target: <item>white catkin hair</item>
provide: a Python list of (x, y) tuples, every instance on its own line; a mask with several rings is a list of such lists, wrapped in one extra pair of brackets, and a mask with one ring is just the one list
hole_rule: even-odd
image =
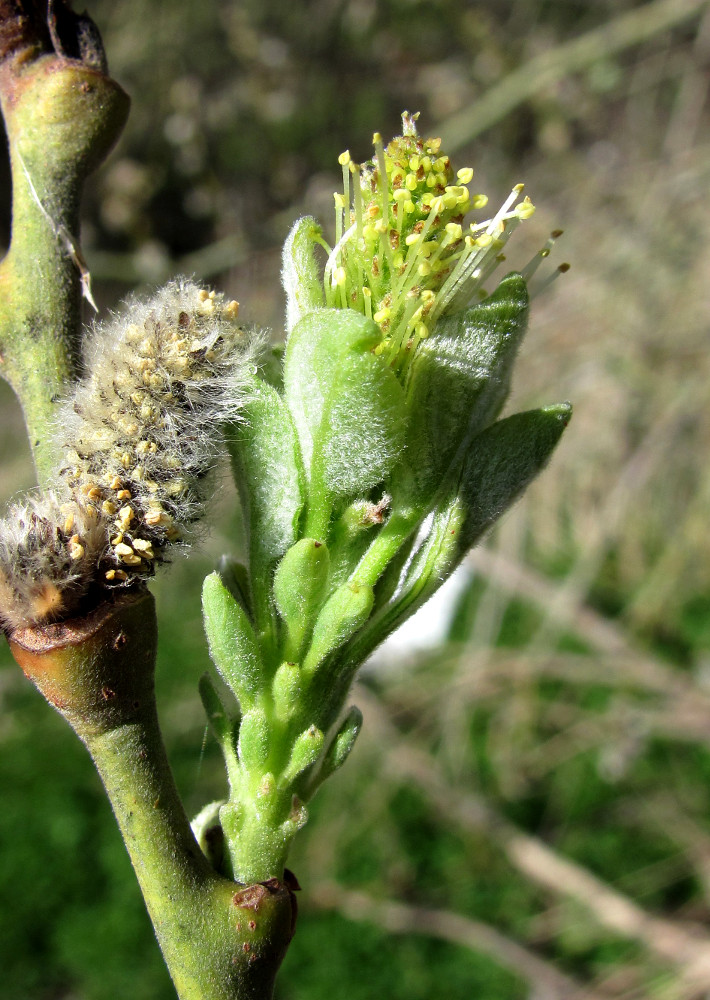
[(106, 552), (108, 544), (105, 528), (96, 512), (73, 501), (60, 501), (54, 493), (12, 506), (6, 518), (0, 522), (0, 626), (8, 629), (66, 618), (75, 612), (89, 589)]
[(58, 408), (56, 440), (65, 457), (54, 484), (56, 494), (12, 509), (0, 526), (0, 618), (5, 628), (57, 620), (74, 611), (90, 591), (128, 585), (150, 576), (170, 545), (185, 542), (190, 526), (203, 515), (209, 489), (206, 477), (216, 461), (224, 423), (237, 418), (248, 391), (261, 338), (243, 330), (237, 322), (238, 304), (182, 278), (167, 285), (148, 300), (131, 299), (111, 320), (92, 329), (85, 345), (86, 375)]

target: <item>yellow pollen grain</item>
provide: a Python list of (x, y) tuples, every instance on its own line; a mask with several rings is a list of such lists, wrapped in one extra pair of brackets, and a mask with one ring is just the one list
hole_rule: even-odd
[(156, 347), (153, 341), (146, 337), (138, 346), (138, 351), (146, 357), (154, 357), (156, 352)]
[(152, 543), (148, 540), (140, 538), (134, 538), (133, 543), (133, 548), (144, 558), (150, 560), (155, 559), (155, 554), (152, 547)]
[(85, 551), (78, 534), (76, 534), (71, 537), (67, 546), (70, 558), (74, 561), (82, 558)]
[(135, 517), (135, 513), (130, 505), (126, 505), (119, 510), (118, 515), (118, 519), (120, 522), (122, 528), (128, 526)]
[(141, 557), (134, 553), (130, 555), (124, 555), (120, 557), (122, 562), (127, 565), (133, 566), (137, 566), (141, 564)]

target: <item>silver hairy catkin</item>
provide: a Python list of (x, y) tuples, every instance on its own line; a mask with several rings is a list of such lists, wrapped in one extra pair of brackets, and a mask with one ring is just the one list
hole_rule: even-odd
[[(182, 278), (165, 286), (148, 300), (131, 299), (120, 312), (91, 332), (85, 344), (86, 375), (57, 409), (57, 453), (64, 453), (52, 494), (32, 502), (27, 508), (15, 507), (0, 525), (0, 620), (6, 628), (67, 618), (93, 591), (132, 584), (151, 575), (170, 545), (187, 541), (189, 526), (203, 515), (208, 492), (208, 476), (221, 443), (223, 423), (237, 418), (250, 380), (259, 339), (238, 325), (238, 304)], [(27, 584), (16, 582), (17, 574), (24, 575)]]
[(107, 547), (105, 526), (95, 512), (70, 500), (62, 502), (54, 493), (11, 506), (7, 516), (0, 524), (0, 626), (12, 629), (35, 623), (57, 620), (78, 606), (87, 593)]

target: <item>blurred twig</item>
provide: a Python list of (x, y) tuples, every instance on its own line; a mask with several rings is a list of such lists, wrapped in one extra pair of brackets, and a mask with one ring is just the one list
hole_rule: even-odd
[(118, 282), (132, 285), (164, 282), (178, 274), (190, 276), (197, 281), (210, 279), (242, 263), (247, 259), (249, 251), (243, 239), (234, 235), (228, 235), (204, 247), (176, 259), (170, 257), (167, 253), (147, 248), (147, 252), (139, 250), (132, 253), (125, 253), (95, 250), (86, 252), (92, 277), (96, 280)]
[(358, 700), (365, 711), (369, 727), (377, 728), (379, 741), (390, 748), (385, 763), (385, 770), (394, 777), (412, 782), (428, 799), (438, 814), (465, 830), (482, 830), (492, 837), (514, 867), (532, 881), (559, 895), (570, 897), (583, 906), (600, 925), (617, 934), (637, 941), (658, 958), (670, 963), (677, 969), (685, 983), (696, 988), (710, 989), (710, 937), (701, 935), (677, 922), (650, 915), (633, 901), (605, 883), (582, 866), (560, 855), (538, 838), (525, 833), (498, 813), (491, 804), (465, 789), (451, 785), (434, 759), (417, 745), (400, 735), (387, 716), (385, 706), (365, 691), (358, 691)]
[(439, 128), (443, 144), (450, 152), (461, 149), (488, 128), (500, 121), (518, 106), (570, 74), (577, 73), (615, 53), (643, 42), (697, 15), (707, 4), (707, 0), (655, 0), (620, 16), (603, 25), (565, 43), (557, 45), (532, 59), (509, 74), (472, 105), (446, 119)]
[(518, 974), (535, 987), (534, 996), (540, 1000), (601, 1000), (601, 995), (574, 979), (560, 972), (551, 964), (491, 926), (448, 911), (408, 905), (393, 900), (377, 899), (361, 892), (347, 890), (337, 884), (325, 882), (309, 888), (309, 900), (320, 908), (336, 909), (348, 919), (373, 922), (390, 933), (403, 934), (423, 934), (461, 945), (474, 951), (488, 954), (505, 967)]

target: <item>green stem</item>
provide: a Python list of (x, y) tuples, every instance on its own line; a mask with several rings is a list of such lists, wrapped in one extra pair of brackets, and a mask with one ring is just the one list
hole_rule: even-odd
[(153, 689), (153, 670), (157, 638), (152, 597), (144, 594), (101, 607), (85, 619), (15, 632), (10, 638), (11, 649), (26, 674), (72, 726), (88, 748), (106, 788), (139, 881), (157, 937), (180, 1000), (271, 1000), (276, 972), (293, 934), (293, 912), (290, 889), (276, 879), (248, 886), (222, 877), (211, 867), (195, 841), (176, 788), (160, 734)]
[[(23, 38), (17, 50), (6, 52), (0, 71), (0, 101), (8, 135), (13, 181), (12, 206), (13, 219), (11, 245), (0, 267), (0, 373), (12, 385), (22, 405), (40, 484), (49, 481), (57, 465), (52, 430), (54, 402), (78, 373), (82, 280), (89, 280), (81, 258), (79, 239), (79, 210), (82, 187), (87, 174), (105, 157), (125, 124), (129, 101), (123, 90), (96, 67), (41, 50), (42, 43)], [(0, 21), (0, 43), (4, 42), (12, 20)], [(0, 18), (9, 18), (0, 8)]]
[(388, 520), (370, 546), (364, 555), (353, 574), (353, 578), (359, 583), (374, 587), (388, 565), (415, 529), (421, 518), (420, 512), (408, 511), (404, 513), (393, 511)]
[(260, 905), (248, 908), (238, 905), (244, 888), (216, 874), (197, 845), (184, 812), (164, 750), (153, 704), (137, 720), (85, 741), (104, 784), (128, 849), (157, 937), (180, 1000), (265, 1000), (272, 995), (274, 977), (280, 960), (272, 952), (284, 949), (290, 937), (290, 903), (283, 893), (271, 895), (266, 887), (254, 886), (253, 902)]

